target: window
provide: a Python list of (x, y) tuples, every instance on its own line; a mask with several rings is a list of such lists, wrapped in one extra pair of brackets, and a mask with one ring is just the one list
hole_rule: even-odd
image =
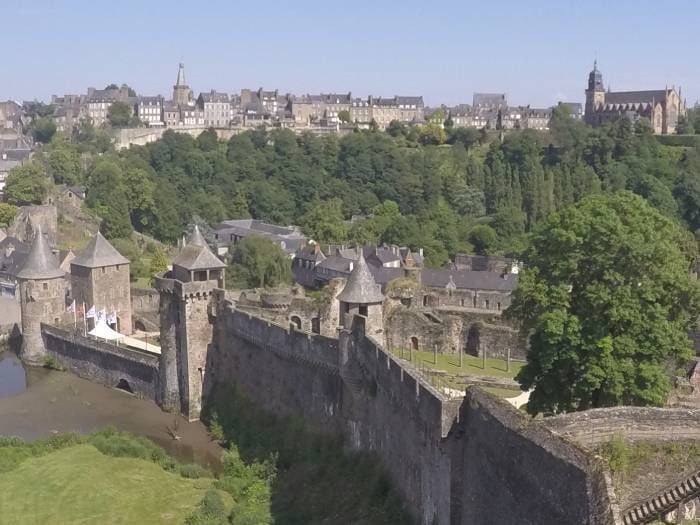
[(48, 283), (43, 283), (43, 290), (48, 290)]
[(359, 308), (359, 314), (366, 317), (368, 314), (368, 309), (367, 305), (360, 305)]

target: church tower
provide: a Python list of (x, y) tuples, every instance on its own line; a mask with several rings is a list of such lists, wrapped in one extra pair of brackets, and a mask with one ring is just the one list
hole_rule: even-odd
[(41, 322), (55, 325), (60, 323), (66, 309), (65, 301), (66, 283), (64, 272), (60, 269), (47, 241), (40, 228), (37, 227), (31, 249), (24, 265), (17, 275), (20, 291), (22, 335), (21, 357), (24, 362), (33, 365), (40, 365), (46, 352), (41, 332)]
[(588, 83), (588, 87), (585, 92), (586, 96), (585, 113), (585, 121), (591, 125), (595, 124), (595, 114), (597, 107), (605, 103), (605, 90), (603, 85), (602, 74), (597, 68), (597, 61), (594, 61), (594, 65), (593, 69), (589, 74)]
[(200, 417), (207, 371), (208, 352), (213, 344), (213, 319), (216, 315), (217, 291), (224, 288), (224, 263), (214, 255), (196, 226), (179, 255), (172, 261), (172, 270), (156, 278), (156, 288), (160, 293), (161, 348), (160, 365), (160, 389), (158, 402), (165, 409), (177, 409), (192, 421)]
[(190, 103), (192, 99), (192, 92), (186, 82), (185, 75), (184, 64), (180, 62), (177, 76), (176, 83), (173, 87), (173, 102), (178, 105), (186, 105)]
[(366, 318), (365, 327), (367, 334), (375, 334), (383, 330), (383, 312), (382, 308), (384, 297), (381, 291), (381, 286), (377, 284), (369, 269), (361, 250), (359, 258), (348, 279), (344, 288), (337, 297), (340, 304), (341, 325), (347, 329), (351, 329), (352, 320), (355, 315), (360, 315)]

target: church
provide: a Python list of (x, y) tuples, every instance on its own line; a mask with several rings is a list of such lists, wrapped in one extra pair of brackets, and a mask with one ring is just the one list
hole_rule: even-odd
[(675, 134), (679, 118), (686, 114), (686, 106), (681, 97), (681, 90), (673, 87), (659, 90), (633, 91), (605, 91), (603, 84), (602, 74), (594, 61), (594, 67), (589, 75), (586, 93), (585, 120), (590, 125), (595, 126), (625, 117), (633, 121), (643, 118), (648, 119), (655, 134)]

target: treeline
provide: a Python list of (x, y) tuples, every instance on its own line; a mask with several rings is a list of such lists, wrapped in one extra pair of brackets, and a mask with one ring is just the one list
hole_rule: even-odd
[(40, 199), (50, 182), (88, 185), (87, 205), (103, 218), (103, 231), (110, 237), (128, 236), (132, 228), (173, 243), (193, 217), (200, 217), (213, 226), (222, 219), (253, 217), (280, 224), (300, 224), (313, 238), (326, 243), (363, 243), (384, 242), (425, 248), (428, 264), (441, 265), (461, 249), (488, 253), (514, 253), (522, 250), (524, 235), (542, 219), (589, 194), (627, 189), (641, 195), (666, 215), (682, 221), (694, 231), (700, 228), (700, 180), (700, 151), (660, 145), (643, 122), (633, 125), (627, 119), (595, 130), (569, 117), (562, 108), (555, 109), (550, 132), (514, 131), (501, 135), (454, 128), (433, 135), (395, 124), (386, 132), (360, 131), (341, 137), (334, 134), (322, 137), (277, 129), (255, 129), (221, 142), (212, 129), (195, 138), (168, 130), (158, 142), (117, 152), (105, 146), (104, 133), (85, 124), (69, 141), (59, 135), (43, 148), (36, 161), (19, 169), (9, 177), (7, 195), (14, 204)]

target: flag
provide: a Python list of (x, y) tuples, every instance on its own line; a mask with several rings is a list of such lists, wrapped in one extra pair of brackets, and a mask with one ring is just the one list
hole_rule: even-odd
[(72, 313), (76, 313), (76, 302), (74, 299), (71, 304), (67, 307), (67, 311)]
[(99, 321), (105, 318), (105, 313), (106, 315), (105, 309), (101, 309), (96, 311), (96, 320)]
[(116, 324), (117, 322), (117, 313), (115, 312), (113, 312), (109, 314), (107, 318), (107, 323), (110, 324)]
[(87, 312), (85, 315), (86, 318), (95, 318), (97, 317), (97, 313), (94, 304)]

